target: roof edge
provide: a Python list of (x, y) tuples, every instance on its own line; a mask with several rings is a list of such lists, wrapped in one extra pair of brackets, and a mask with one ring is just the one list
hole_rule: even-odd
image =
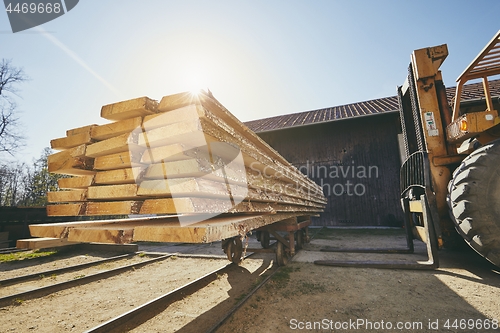
[(266, 133), (285, 130), (295, 128), (300, 128), (304, 127), (317, 125), (343, 121), (353, 120), (374, 116), (378, 116), (386, 114), (392, 114), (400, 111), (396, 109), (397, 110), (392, 110), (376, 113), (366, 114), (358, 116), (352, 117), (343, 118), (328, 120), (329, 121), (316, 122), (304, 124), (295, 125), (295, 126), (284, 127), (268, 130), (259, 131), (255, 131), (255, 133), (259, 134), (260, 133)]

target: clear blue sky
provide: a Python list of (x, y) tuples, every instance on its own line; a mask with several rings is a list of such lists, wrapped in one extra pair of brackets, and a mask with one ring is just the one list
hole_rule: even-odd
[[(448, 43), (450, 55), (442, 67), (446, 86), (454, 86), (456, 78), (499, 29), (500, 2), (481, 0), (413, 1), (391, 0), (382, 1), (356, 0), (301, 1), (243, 0), (218, 1), (158, 0), (81, 0), (75, 8), (66, 14), (37, 28), (13, 34), (5, 11), (0, 12), (0, 58), (11, 59), (15, 66), (22, 67), (31, 80), (21, 85), (19, 104), (20, 115), (28, 146), (15, 157), (27, 161), (39, 156), (51, 139), (65, 136), (65, 130), (94, 123), (101, 124), (108, 122), (100, 118), (101, 105), (142, 96), (159, 100), (163, 96), (188, 90), (198, 85), (210, 89), (216, 98), (241, 120), (245, 121), (339, 105), (395, 95), (397, 85), (401, 85), (405, 77), (411, 53), (414, 49)], [(0, 160), (13, 159), (5, 155), (0, 155)]]

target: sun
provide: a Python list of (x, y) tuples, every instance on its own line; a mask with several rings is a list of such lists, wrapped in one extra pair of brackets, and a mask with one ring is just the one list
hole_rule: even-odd
[(185, 82), (187, 86), (188, 90), (192, 95), (197, 96), (205, 90), (207, 89), (207, 80), (205, 74), (204, 76), (204, 71), (202, 71), (200, 67), (194, 68), (192, 67), (190, 71), (186, 73)]

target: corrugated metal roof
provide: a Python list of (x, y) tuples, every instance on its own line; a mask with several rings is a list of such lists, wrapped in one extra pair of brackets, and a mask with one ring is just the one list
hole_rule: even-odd
[[(382, 98), (344, 105), (321, 109), (302, 112), (278, 116), (256, 120), (245, 122), (248, 127), (255, 132), (263, 132), (318, 123), (347, 119), (363, 116), (381, 114), (389, 112), (396, 112), (398, 109), (398, 100), (396, 96)], [(482, 83), (476, 83), (463, 86), (462, 101), (484, 98), (484, 95)], [(500, 96), (500, 80), (489, 81), (491, 96)], [(451, 106), (455, 93), (455, 87), (451, 87), (447, 89), (447, 96)]]

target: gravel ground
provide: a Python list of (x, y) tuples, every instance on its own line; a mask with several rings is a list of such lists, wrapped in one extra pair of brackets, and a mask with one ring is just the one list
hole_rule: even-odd
[[(319, 259), (425, 260), (425, 246), (416, 242), (416, 254), (355, 254), (320, 252), (322, 247), (368, 247), (405, 246), (404, 238), (401, 233), (392, 230), (380, 231), (352, 231), (334, 230), (325, 234), (319, 234), (296, 255), (292, 263), (282, 269), (223, 324), (216, 332), (393, 332), (499, 332), (490, 328), (500, 317), (500, 270), (469, 250), (459, 252), (440, 250), (440, 268), (432, 271), (329, 267), (314, 265), (313, 261)], [(219, 243), (205, 245), (139, 244), (154, 252), (175, 253), (184, 251), (195, 254), (218, 255), (222, 259), (207, 259), (175, 257), (112, 277), (55, 293), (42, 298), (17, 302), (17, 304), (0, 308), (0, 332), (82, 332), (188, 282), (227, 263)], [(236, 266), (196, 293), (170, 305), (148, 321), (130, 328), (134, 332), (203, 332), (219, 320), (273, 267), (274, 254), (258, 254)], [(15, 272), (0, 263), (0, 272)], [(86, 260), (79, 253), (70, 260)], [(19, 274), (26, 268), (19, 267)], [(403, 325), (403, 329), (397, 329), (397, 325)], [(489, 323), (490, 329), (484, 328)]]

